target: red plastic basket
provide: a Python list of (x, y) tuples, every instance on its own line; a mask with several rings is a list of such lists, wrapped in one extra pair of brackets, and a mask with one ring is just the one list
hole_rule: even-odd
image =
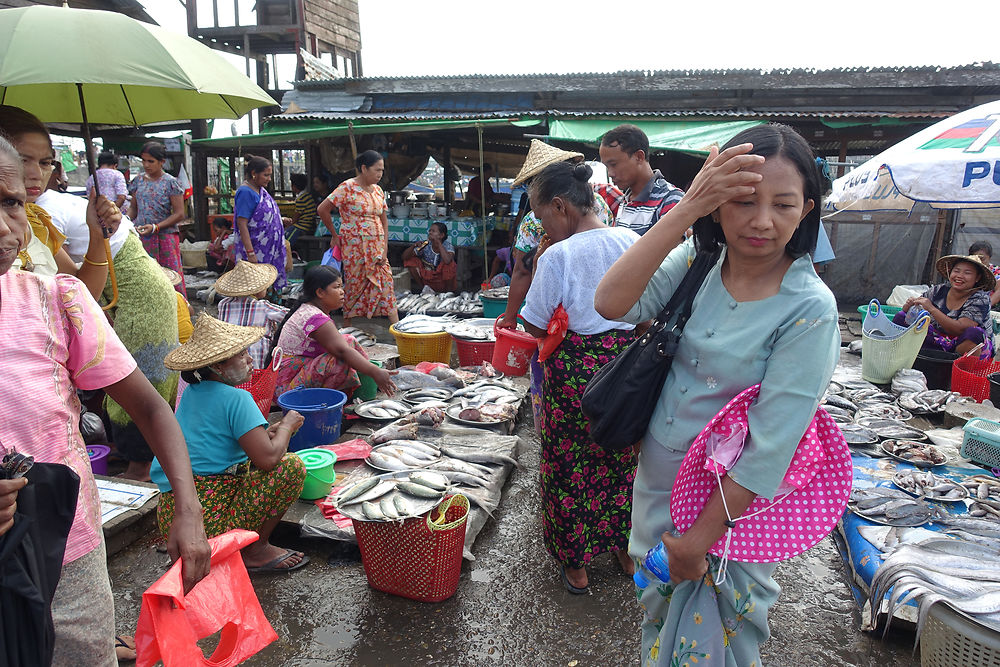
[(960, 357), (953, 362), (952, 371), (951, 390), (970, 397), (979, 402), (986, 400), (990, 397), (990, 387), (987, 376), (991, 373), (1000, 371), (1000, 362), (988, 360), (981, 360), (975, 357)]
[(269, 415), (271, 408), (277, 380), (277, 372), (282, 360), (282, 352), (280, 348), (275, 348), (271, 364), (267, 369), (253, 369), (250, 381), (236, 386), (250, 392), (255, 402), (265, 418)]
[(477, 366), (481, 364), (485, 361), (491, 361), (495, 345), (495, 341), (471, 341), (458, 338), (453, 336), (456, 345), (459, 364), (461, 366)]
[(423, 602), (438, 602), (449, 598), (456, 592), (460, 575), (469, 506), (469, 500), (464, 496), (457, 494), (445, 498), (440, 505), (425, 516), (407, 519), (402, 522), (377, 522), (352, 520), (369, 586), (377, 590)]

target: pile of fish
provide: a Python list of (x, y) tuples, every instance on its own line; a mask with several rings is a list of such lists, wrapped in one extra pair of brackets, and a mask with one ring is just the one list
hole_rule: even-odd
[[(968, 514), (973, 517), (995, 520), (1000, 519), (1000, 480), (984, 475), (975, 475), (964, 479), (959, 483), (968, 490), (972, 501), (968, 509)], [(1000, 524), (996, 524), (999, 532)]]
[(859, 515), (875, 522), (891, 526), (919, 526), (941, 515), (940, 510), (900, 490), (889, 487), (874, 487), (870, 488), (855, 488), (851, 490), (849, 509)]
[(423, 509), (427, 503), (422, 501), (441, 501), (449, 487), (448, 479), (442, 475), (426, 471), (411, 471), (406, 475), (388, 479), (380, 477), (368, 477), (346, 488), (333, 498), (334, 506), (340, 511), (355, 505), (360, 505), (361, 512), (366, 519), (374, 521), (399, 521), (411, 517), (419, 516), (429, 508)]
[(517, 404), (521, 399), (519, 395), (500, 383), (493, 381), (483, 380), (455, 392), (451, 399), (458, 402), (448, 409), (448, 414), (463, 421), (482, 422), (501, 422), (515, 418), (517, 413)]
[(354, 410), (357, 415), (364, 418), (383, 420), (388, 419), (397, 419), (411, 412), (412, 406), (406, 405), (397, 401), (391, 400), (376, 400), (362, 403), (355, 406)]
[(363, 347), (371, 347), (377, 344), (375, 337), (361, 330), (354, 327), (346, 327), (339, 330), (342, 335), (350, 335)]
[(397, 309), (406, 313), (425, 314), (437, 312), (468, 316), (482, 315), (482, 304), (478, 297), (478, 293), (474, 293), (465, 291), (458, 294), (451, 292), (420, 294), (401, 293), (397, 295)]
[(943, 464), (947, 457), (936, 447), (927, 443), (910, 440), (897, 440), (889, 439), (882, 442), (883, 450), (895, 457), (908, 462), (917, 467), (928, 467)]
[(441, 333), (445, 331), (445, 326), (456, 321), (452, 316), (431, 316), (419, 314), (410, 314), (403, 318), (393, 326), (395, 330), (402, 333), (419, 334), (428, 334)]
[(479, 293), (482, 297), (493, 299), (507, 299), (509, 296), (509, 286), (502, 286), (484, 290)]
[(479, 380), (496, 378), (501, 375), (489, 361), (484, 361), (478, 366), (459, 367), (456, 372), (461, 379), (468, 384)]
[(454, 337), (459, 339), (473, 341), (496, 341), (492, 326), (479, 326), (464, 322), (457, 322), (445, 326), (445, 330)]
[(415, 405), (430, 401), (446, 401), (450, 399), (454, 393), (454, 390), (447, 387), (429, 387), (425, 388), (418, 388), (406, 391), (401, 396), (401, 400)]
[(441, 459), (441, 451), (430, 443), (418, 440), (391, 440), (374, 448), (366, 459), (372, 466), (387, 471), (401, 471), (416, 468), (426, 467)]
[(969, 491), (963, 486), (949, 479), (936, 475), (932, 472), (909, 469), (905, 470), (897, 470), (892, 479), (893, 483), (901, 489), (921, 498), (940, 501), (956, 502), (969, 497)]
[(897, 400), (898, 405), (902, 408), (916, 414), (932, 414), (942, 412), (947, 405), (961, 397), (960, 393), (936, 389), (901, 394)]
[(869, 593), (869, 601), (872, 611), (871, 624), (864, 629), (873, 630), (883, 601), (890, 590), (885, 631), (889, 628), (893, 614), (899, 606), (915, 599), (918, 605), (916, 636), (918, 642), (932, 604), (941, 602), (995, 629), (1000, 629), (1000, 562), (995, 548), (959, 540), (941, 538), (922, 541), (916, 544), (900, 544), (888, 555), (873, 577)]

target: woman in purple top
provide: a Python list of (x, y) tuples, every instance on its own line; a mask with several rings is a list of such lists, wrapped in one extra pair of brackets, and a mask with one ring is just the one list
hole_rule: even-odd
[(235, 193), (234, 217), (236, 224), (236, 242), (234, 248), (236, 260), (244, 259), (253, 263), (271, 263), (279, 272), (272, 288), (279, 293), (286, 283), (286, 251), (284, 239), (284, 227), (278, 206), (266, 188), (272, 177), (272, 167), (270, 161), (263, 157), (247, 154), (244, 159), (245, 180)]
[[(128, 211), (128, 185), (123, 174), (117, 169), (118, 159), (112, 151), (102, 151), (98, 156), (97, 180), (100, 194), (113, 201), (120, 210)], [(89, 176), (86, 182), (86, 191), (89, 195), (94, 186), (94, 176)]]
[(144, 173), (136, 177), (129, 185), (129, 193), (133, 196), (129, 209), (129, 214), (148, 254), (162, 266), (176, 271), (183, 278), (176, 289), (183, 294), (187, 291), (184, 281), (177, 225), (184, 217), (183, 190), (175, 177), (163, 170), (166, 154), (165, 146), (157, 142), (147, 142), (140, 151)]

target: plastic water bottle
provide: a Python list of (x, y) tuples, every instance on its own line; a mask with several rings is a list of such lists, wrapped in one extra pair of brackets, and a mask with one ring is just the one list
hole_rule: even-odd
[(662, 541), (659, 541), (653, 548), (648, 551), (641, 564), (633, 576), (634, 584), (640, 588), (647, 588), (653, 581), (650, 575), (663, 583), (668, 583), (670, 579), (670, 575), (666, 550)]
[(904, 320), (906, 327), (914, 323), (920, 315), (923, 309), (916, 305), (912, 305), (907, 312)]

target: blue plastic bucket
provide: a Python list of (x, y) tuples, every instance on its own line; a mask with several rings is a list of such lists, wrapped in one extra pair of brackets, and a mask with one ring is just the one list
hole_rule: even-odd
[(304, 417), (304, 423), (290, 439), (288, 450), (292, 452), (317, 446), (334, 443), (341, 434), (342, 409), (348, 397), (341, 391), (323, 388), (299, 388), (285, 392), (278, 397), (277, 402), (284, 413), (294, 409)]

